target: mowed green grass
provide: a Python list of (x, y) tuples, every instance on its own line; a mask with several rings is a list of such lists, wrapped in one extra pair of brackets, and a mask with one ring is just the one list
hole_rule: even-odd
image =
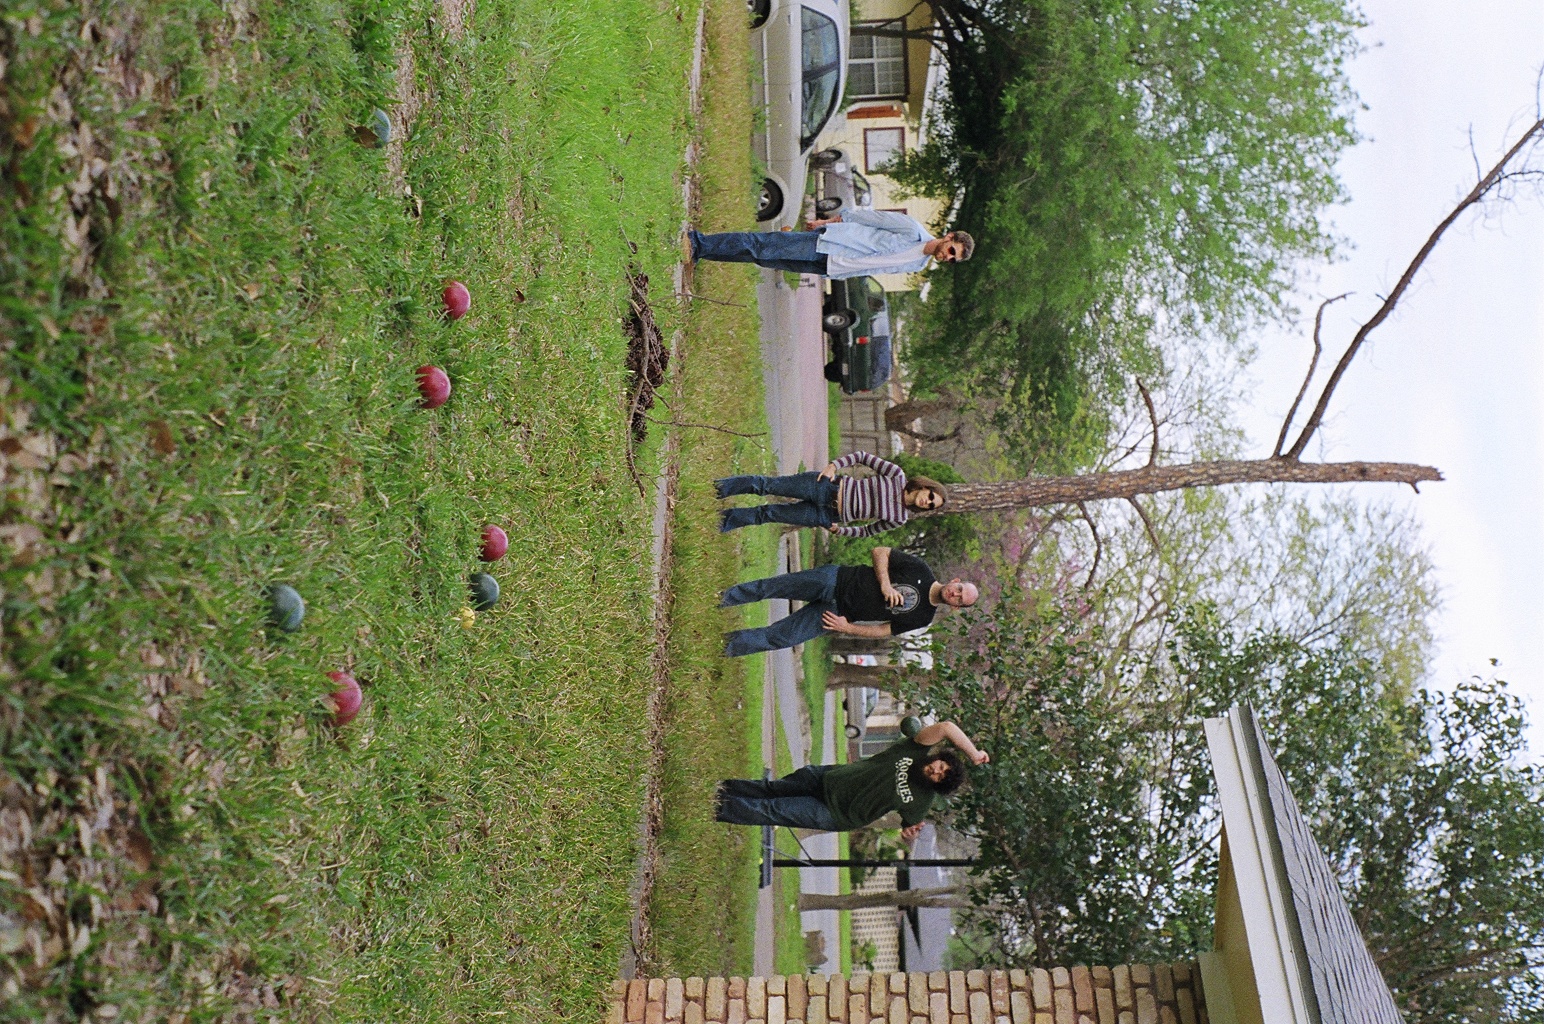
[[(649, 909), (656, 942), (644, 960), (654, 974), (704, 975), (749, 973), (753, 963), (760, 832), (713, 822), (713, 786), (719, 778), (761, 775), (760, 720), (764, 657), (725, 659), (720, 654), (722, 629), (766, 623), (765, 605), (749, 605), (731, 615), (716, 608), (720, 592), (732, 583), (775, 573), (777, 538), (772, 531), (745, 530), (719, 535), (712, 479), (734, 472), (763, 472), (773, 464), (761, 401), (762, 388), (755, 295), (756, 270), (744, 266), (704, 263), (695, 266), (691, 312), (681, 356), (687, 385), (684, 406), (660, 414), (695, 426), (681, 428), (682, 472), (676, 506), (669, 712), (664, 769), (664, 827), (661, 839), (661, 870)], [(737, 4), (712, 5), (705, 31), (707, 66), (702, 119), (712, 129), (700, 175), (701, 221), (704, 230), (749, 230), (755, 226), (745, 197), (753, 190), (749, 160), (715, 159), (714, 152), (749, 136), (752, 122), (745, 21)]]
[[(234, 6), (185, 0), (73, 3), (12, 4), (3, 31), (5, 110), (0, 119), (5, 416), (4, 715), (4, 1001), (21, 1016), (212, 1019), (244, 1008), (303, 1020), (443, 1020), (506, 1012), (526, 1021), (594, 1019), (627, 940), (640, 811), (650, 622), (649, 511), (626, 460), (624, 309), (629, 265), (651, 276), (656, 314), (668, 333), (680, 320), (668, 286), (677, 246), (694, 6), (649, 0), (480, 0), (475, 7), (371, 0)], [(677, 640), (682, 721), (746, 698), (745, 680), (714, 662), (718, 615), (686, 602), (707, 623)], [(715, 322), (688, 323), (692, 346), (729, 367), (735, 402), (692, 413), (737, 430), (758, 429), (754, 322), (740, 307), (740, 325), (720, 341), (695, 340)], [(458, 622), (483, 523), (507, 529), (511, 553), (493, 567), (505, 598), (467, 630)], [(662, 912), (661, 947), (748, 961), (748, 924), (726, 917), (723, 941), (679, 938), (701, 922)], [(741, 718), (725, 722), (707, 765), (672, 763), (672, 792), (700, 792), (694, 776), (748, 760)], [(304, 630), (288, 637), (264, 629), (265, 587), (291, 583), (309, 603)], [(325, 699), (329, 670), (350, 669), (365, 686), (364, 710), (350, 726), (333, 729)], [(704, 166), (749, 202), (743, 130), (710, 144)], [(359, 146), (353, 131), (378, 106), (394, 115), (402, 154)], [(438, 411), (417, 408), (414, 367), (444, 366), (455, 392)], [(682, 566), (710, 559), (714, 579), (735, 575), (735, 549), (699, 533)], [(452, 324), (435, 316), (440, 285), (452, 276), (471, 286), (472, 315)], [(701, 805), (672, 819), (671, 850), (703, 849)], [(693, 495), (728, 451), (687, 449)], [(704, 862), (738, 884), (746, 851)], [(399, 92), (392, 68), (410, 53), (413, 87)], [(398, 99), (419, 108), (407, 135)]]

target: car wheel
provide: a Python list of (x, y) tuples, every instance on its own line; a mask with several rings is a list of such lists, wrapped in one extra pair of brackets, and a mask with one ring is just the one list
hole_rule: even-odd
[(770, 0), (745, 0), (750, 21), (750, 29), (758, 28), (766, 22), (770, 13)]
[(839, 310), (826, 313), (823, 318), (823, 327), (830, 332), (838, 332), (849, 328), (856, 320), (856, 314), (850, 310)]
[(833, 166), (842, 159), (843, 154), (840, 150), (832, 148), (821, 151), (817, 153), (811, 158), (815, 166), (824, 168)]
[(759, 222), (773, 219), (782, 211), (784, 200), (782, 190), (776, 183), (769, 179), (764, 179), (761, 185), (757, 202), (756, 218)]
[(839, 384), (842, 382), (842, 378), (840, 364), (834, 360), (825, 364), (824, 369), (824, 376), (829, 382)]
[(834, 212), (842, 207), (844, 201), (839, 197), (828, 197), (817, 200), (816, 207), (817, 213), (824, 214), (828, 214)]

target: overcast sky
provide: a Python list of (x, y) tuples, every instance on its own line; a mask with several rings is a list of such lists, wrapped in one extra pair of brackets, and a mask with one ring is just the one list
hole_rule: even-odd
[[(1335, 460), (1407, 461), (1437, 466), (1447, 482), (1424, 485), (1419, 496), (1402, 487), (1398, 499), (1418, 511), (1443, 586), (1444, 608), (1434, 624), (1439, 640), (1432, 681), (1447, 689), (1466, 676), (1496, 671), (1529, 699), (1533, 756), (1544, 760), (1544, 203), (1530, 198), (1483, 218), (1470, 213), (1449, 231), (1394, 317), (1376, 331), (1337, 391), (1324, 432), (1307, 454)], [(1366, 140), (1344, 159), (1341, 171), (1352, 201), (1332, 218), (1355, 247), (1343, 263), (1321, 270), (1300, 303), (1310, 311), (1322, 297), (1350, 290), (1358, 293), (1326, 316), (1325, 359), (1332, 364), (1437, 223), (1476, 180), (1469, 131), (1481, 164), (1488, 168), (1534, 117), (1537, 76), (1544, 59), (1544, 2), (1533, 0), (1372, 0), (1363, 7), (1371, 23), (1362, 35), (1368, 50), (1351, 66), (1351, 78), (1367, 108), (1357, 122)], [(1304, 331), (1267, 335), (1261, 344), (1249, 428), (1256, 447), (1268, 452), (1312, 349)]]

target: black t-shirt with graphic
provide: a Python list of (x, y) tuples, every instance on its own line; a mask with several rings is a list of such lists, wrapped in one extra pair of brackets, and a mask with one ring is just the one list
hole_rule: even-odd
[(842, 566), (838, 569), (835, 597), (838, 612), (852, 622), (889, 622), (893, 635), (923, 628), (932, 622), (936, 608), (927, 597), (936, 578), (923, 560), (899, 551), (891, 551), (888, 568), (891, 584), (905, 599), (901, 605), (891, 608), (881, 593), (877, 575), (872, 566)]
[(922, 773), (921, 768), (930, 750), (911, 739), (901, 739), (875, 755), (850, 764), (833, 767), (822, 778), (823, 800), (839, 823), (839, 830), (861, 829), (893, 810), (899, 813), (904, 824), (910, 826), (923, 820), (937, 797), (937, 791)]

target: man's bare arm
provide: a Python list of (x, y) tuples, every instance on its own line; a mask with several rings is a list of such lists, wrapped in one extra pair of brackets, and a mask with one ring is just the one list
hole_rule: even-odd
[(916, 734), (915, 741), (924, 746), (930, 746), (946, 739), (969, 758), (973, 763), (978, 765), (987, 763), (990, 759), (988, 754), (976, 747), (972, 740), (952, 721), (945, 721), (926, 726)]
[(904, 602), (904, 596), (895, 589), (891, 582), (889, 574), (889, 564), (892, 548), (883, 546), (872, 548), (871, 558), (881, 593), (890, 606), (898, 606)]
[(892, 635), (890, 623), (874, 624), (861, 624), (852, 622), (832, 611), (825, 611), (822, 616), (822, 624), (825, 629), (854, 636), (872, 639), (882, 639)]

